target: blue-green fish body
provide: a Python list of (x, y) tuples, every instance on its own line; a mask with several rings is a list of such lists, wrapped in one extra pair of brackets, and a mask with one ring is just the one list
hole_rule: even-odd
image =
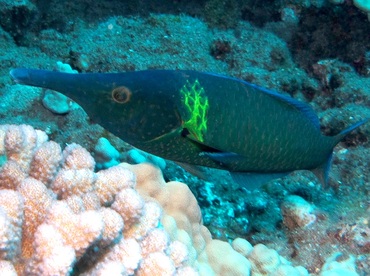
[(70, 74), (50, 71), (26, 69), (15, 69), (10, 72), (16, 82), (55, 90), (61, 92), (81, 105), (93, 121), (97, 122), (109, 131), (136, 147), (148, 152), (174, 161), (228, 170), (232, 172), (271, 174), (287, 173), (299, 169), (313, 170), (317, 168), (326, 168), (335, 145), (348, 133), (365, 122), (361, 122), (332, 137), (322, 135), (317, 117), (309, 106), (294, 99), (240, 80), (223, 76), (192, 71), (174, 70), (162, 70), (100, 74)]

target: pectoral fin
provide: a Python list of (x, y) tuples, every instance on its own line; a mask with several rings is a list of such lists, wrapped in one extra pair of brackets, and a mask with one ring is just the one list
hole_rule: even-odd
[(241, 155), (235, 154), (237, 153), (227, 152), (201, 152), (200, 155), (206, 156), (215, 161), (218, 162), (227, 167), (230, 167), (231, 165), (241, 161), (245, 160), (245, 157)]

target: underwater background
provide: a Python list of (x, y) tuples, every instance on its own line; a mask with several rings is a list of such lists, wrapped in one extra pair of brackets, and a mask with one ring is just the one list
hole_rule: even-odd
[[(356, 122), (370, 117), (370, 2), (365, 0), (272, 0), (264, 1), (242, 0), (162, 1), (88, 1), (0, 0), (0, 124), (27, 124), (46, 132), (50, 139), (64, 146), (73, 143), (79, 143), (95, 157), (97, 171), (123, 162), (134, 163), (150, 162), (161, 168), (166, 181), (178, 181), (186, 183), (194, 195), (201, 209), (204, 224), (215, 239), (230, 242), (239, 237), (245, 239), (252, 245), (262, 244), (276, 252), (294, 266), (303, 266), (311, 275), (370, 275), (370, 122), (346, 137), (335, 149), (327, 187), (323, 187), (310, 171), (297, 171), (284, 178), (272, 181), (256, 191), (240, 188), (225, 171), (208, 170), (206, 181), (195, 177), (174, 163), (137, 150), (90, 121), (85, 112), (70, 100), (54, 92), (15, 84), (8, 75), (11, 69), (19, 67), (36, 68), (69, 72), (120, 72), (153, 69), (182, 69), (216, 73), (235, 77), (291, 96), (310, 105), (318, 113), (323, 134), (334, 135)], [(250, 275), (282, 275), (269, 270), (257, 272), (252, 271)], [(240, 275), (220, 271), (217, 275)], [(14, 260), (1, 254), (3, 260)], [(80, 274), (70, 270), (67, 274)], [(328, 267), (335, 267), (330, 273)]]

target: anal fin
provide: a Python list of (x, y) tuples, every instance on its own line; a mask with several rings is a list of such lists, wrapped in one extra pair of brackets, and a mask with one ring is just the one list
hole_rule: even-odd
[(234, 181), (239, 185), (249, 190), (253, 190), (259, 188), (268, 182), (272, 180), (280, 178), (285, 176), (289, 174), (291, 172), (273, 173), (264, 173), (242, 172), (230, 172), (231, 175)]
[(332, 157), (333, 154), (330, 154), (330, 155), (326, 162), (316, 168), (311, 170), (319, 180), (323, 187), (327, 187), (329, 171), (331, 165)]

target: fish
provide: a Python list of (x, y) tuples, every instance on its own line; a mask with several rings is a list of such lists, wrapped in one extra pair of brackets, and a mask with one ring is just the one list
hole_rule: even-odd
[(84, 73), (74, 74), (36, 69), (16, 68), (9, 72), (16, 83), (54, 90), (65, 95), (80, 105), (94, 122), (99, 124), (113, 134), (135, 147), (157, 156), (194, 167), (207, 167), (229, 171), (236, 182), (248, 188), (254, 189), (259, 187), (266, 181), (284, 176), (296, 170), (311, 170), (316, 174), (321, 182), (326, 183), (333, 149), (346, 135), (367, 122), (368, 118), (351, 126), (334, 136), (326, 136), (321, 133), (318, 117), (309, 105), (279, 93), (236, 78), (210, 73), (187, 70), (151, 70), (117, 73)]

